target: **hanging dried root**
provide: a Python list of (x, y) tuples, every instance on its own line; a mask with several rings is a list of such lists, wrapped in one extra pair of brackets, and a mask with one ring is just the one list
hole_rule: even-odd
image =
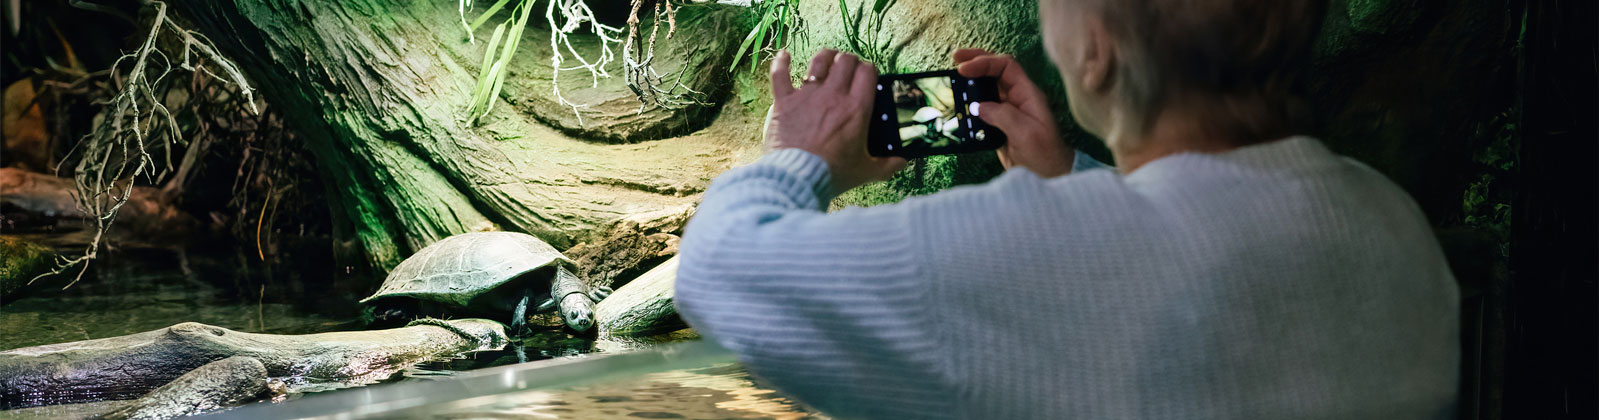
[[(596, 18), (592, 9), (582, 0), (551, 0), (546, 11), (546, 17), (551, 29), (552, 92), (561, 104), (571, 107), (577, 117), (579, 125), (584, 125), (580, 109), (589, 105), (572, 103), (560, 93), (559, 75), (564, 71), (579, 70), (587, 70), (591, 77), (591, 88), (597, 87), (600, 77), (611, 77), (605, 67), (616, 59), (612, 47), (623, 41), (615, 36), (622, 34), (622, 29), (600, 23)], [(569, 36), (583, 28), (587, 22), (588, 30), (599, 38), (601, 51), (598, 57), (587, 59), (572, 46)], [(561, 67), (569, 54), (581, 64), (569, 67)], [(560, 23), (557, 17), (559, 11)]]
[(655, 43), (664, 17), (668, 27), (667, 39), (671, 39), (676, 29), (676, 10), (670, 1), (656, 2), (654, 9), (654, 24), (650, 29), (650, 37), (641, 52), (640, 48), (639, 13), (644, 0), (632, 0), (628, 22), (629, 32), (623, 47), (624, 71), (627, 85), (640, 101), (639, 113), (643, 113), (647, 106), (653, 105), (661, 108), (674, 110), (696, 105), (704, 106), (709, 104), (704, 93), (696, 91), (683, 84), (683, 77), (688, 68), (684, 67), (673, 77), (674, 81), (670, 88), (663, 88), (663, 77), (653, 67)]
[[(85, 273), (89, 261), (95, 258), (101, 241), (132, 193), (135, 182), (140, 179), (153, 183), (173, 172), (171, 150), (185, 142), (177, 121), (163, 103), (171, 81), (168, 77), (176, 68), (206, 75), (236, 89), (249, 105), (252, 112), (259, 113), (254, 103), (252, 89), (237, 66), (219, 54), (211, 42), (199, 33), (182, 28), (166, 16), (166, 3), (151, 0), (147, 6), (155, 10), (149, 34), (137, 49), (120, 57), (112, 66), (110, 78), (116, 92), (96, 118), (94, 129), (77, 144), (68, 156), (77, 160), (74, 175), (75, 187), (74, 198), (81, 211), (94, 219), (96, 233), (82, 255), (61, 258), (55, 269), (31, 280), (63, 273), (74, 267), (79, 267), (76, 277), (63, 288), (73, 286)], [(180, 61), (176, 63), (156, 46), (163, 36), (177, 41)], [(152, 154), (152, 150), (161, 153), (160, 159)], [(219, 76), (213, 66), (227, 77)], [(123, 66), (132, 66), (124, 73)]]
[[(591, 88), (598, 87), (599, 79), (612, 77), (608, 67), (617, 60), (616, 47), (621, 46), (623, 67), (626, 83), (641, 103), (641, 113), (649, 106), (678, 109), (693, 105), (707, 105), (704, 94), (685, 86), (681, 80), (687, 69), (680, 70), (673, 78), (672, 87), (665, 87), (664, 76), (653, 68), (655, 41), (664, 18), (669, 29), (666, 36), (669, 40), (676, 29), (674, 0), (662, 0), (654, 3), (655, 24), (651, 29), (648, 41), (641, 41), (639, 14), (643, 0), (632, 0), (626, 36), (621, 38), (623, 29), (599, 22), (592, 8), (583, 0), (548, 0), (545, 17), (550, 27), (552, 93), (560, 104), (572, 109), (581, 127), (583, 123), (582, 110), (590, 105), (572, 102), (561, 92), (560, 79), (563, 72), (585, 70), (591, 78)], [(525, 25), (526, 12), (537, 0), (518, 0), (513, 16), (497, 27), (486, 52), (468, 118), (472, 123), (480, 120), (491, 110), (509, 68), (509, 61), (516, 51), (516, 44)], [(471, 7), (471, 0), (458, 0), (458, 7), (464, 25), (469, 33), (469, 42), (475, 41), (471, 33), (512, 0), (498, 0), (469, 25), (465, 21), (465, 14)], [(571, 36), (585, 31), (599, 38), (599, 54), (587, 58), (573, 46)], [(691, 0), (698, 3), (706, 0)]]

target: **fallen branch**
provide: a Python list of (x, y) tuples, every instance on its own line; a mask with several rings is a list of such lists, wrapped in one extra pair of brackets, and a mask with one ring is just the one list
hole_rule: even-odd
[(474, 318), (444, 321), (429, 319), (398, 329), (294, 335), (244, 333), (198, 323), (184, 323), (152, 331), (118, 337), (0, 351), (0, 410), (49, 405), (137, 398), (209, 362), (235, 356), (246, 356), (261, 361), (270, 376), (285, 383), (289, 392), (364, 385), (384, 379), (400, 370), (425, 361), (459, 356), (464, 353), (501, 348), (507, 341), (502, 323)]

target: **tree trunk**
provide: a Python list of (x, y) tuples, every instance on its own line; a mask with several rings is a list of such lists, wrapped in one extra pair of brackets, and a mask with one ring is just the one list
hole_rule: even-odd
[[(478, 128), (464, 121), (487, 42), (468, 43), (455, 1), (355, 1), (231, 0), (174, 3), (175, 11), (242, 66), (266, 101), (279, 109), (310, 145), (331, 196), (337, 236), (357, 238), (374, 268), (386, 271), (412, 252), (443, 237), (464, 232), (499, 229), (530, 232), (563, 250), (597, 229), (637, 213), (690, 206), (711, 178), (754, 147), (756, 124), (746, 122), (704, 131), (733, 84), (714, 69), (725, 69), (730, 51), (750, 28), (745, 8), (706, 6), (686, 7), (679, 13), (675, 37), (657, 41), (656, 68), (665, 75), (687, 68), (684, 84), (707, 94), (709, 105), (676, 110), (642, 109), (623, 85), (620, 65), (594, 89), (585, 70), (562, 72), (562, 93), (575, 102), (590, 103), (580, 124), (571, 108), (551, 104), (549, 34), (537, 4), (502, 94), (503, 100)], [(575, 46), (592, 58), (596, 42), (577, 38)], [(476, 38), (487, 41), (494, 25), (483, 25)]]

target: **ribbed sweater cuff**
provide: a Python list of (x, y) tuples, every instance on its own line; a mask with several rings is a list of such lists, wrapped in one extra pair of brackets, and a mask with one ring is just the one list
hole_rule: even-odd
[(751, 165), (775, 169), (786, 176), (775, 177), (781, 182), (788, 183), (797, 188), (782, 188), (797, 203), (810, 208), (824, 209), (835, 193), (831, 189), (831, 175), (827, 163), (820, 157), (804, 150), (791, 148), (772, 151)]

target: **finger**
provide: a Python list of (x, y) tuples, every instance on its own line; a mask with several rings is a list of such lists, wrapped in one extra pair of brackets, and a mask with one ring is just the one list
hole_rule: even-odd
[(1017, 61), (1010, 56), (996, 55), (988, 55), (973, 58), (958, 65), (957, 70), (962, 76), (971, 78), (976, 77), (999, 77), (1002, 83), (1026, 81), (1026, 75)]
[(824, 84), (827, 88), (842, 92), (848, 92), (855, 76), (855, 70), (859, 63), (859, 59), (855, 55), (847, 53), (840, 53), (835, 55), (833, 63), (830, 67)]
[(952, 54), (954, 61), (958, 65), (962, 63), (981, 56), (992, 55), (992, 53), (984, 49), (974, 48), (967, 48), (965, 49), (960, 49)]
[(1013, 162), (1010, 158), (1009, 153), (1009, 142), (1007, 146), (997, 149), (997, 156), (1003, 168), (1009, 170), (1014, 166)]
[(794, 92), (795, 88), (790, 78), (791, 70), (790, 66), (791, 56), (787, 50), (781, 50), (774, 58), (771, 65), (770, 74), (774, 99), (782, 98)]
[(830, 49), (822, 49), (811, 59), (808, 71), (808, 75), (804, 84), (823, 81), (830, 72), (830, 67), (834, 59), (838, 52)]
[(1015, 139), (1024, 138), (1034, 134), (1033, 131), (1042, 124), (1012, 104), (999, 102), (979, 102), (978, 117), (984, 122), (999, 129), (1006, 134), (1008, 138)]
[(1001, 56), (989, 55), (975, 58), (959, 65), (957, 69), (960, 74), (965, 77), (997, 77), (1001, 96), (1003, 100), (1009, 103), (1017, 104), (1031, 111), (1038, 111), (1037, 106), (1043, 104), (1042, 92), (1031, 81), (1016, 60), (1009, 56)]
[(873, 103), (878, 83), (877, 80), (878, 74), (875, 68), (871, 63), (861, 62), (856, 68), (853, 80), (851, 84), (850, 94), (852, 98), (861, 101), (861, 105), (866, 109), (870, 109)]

